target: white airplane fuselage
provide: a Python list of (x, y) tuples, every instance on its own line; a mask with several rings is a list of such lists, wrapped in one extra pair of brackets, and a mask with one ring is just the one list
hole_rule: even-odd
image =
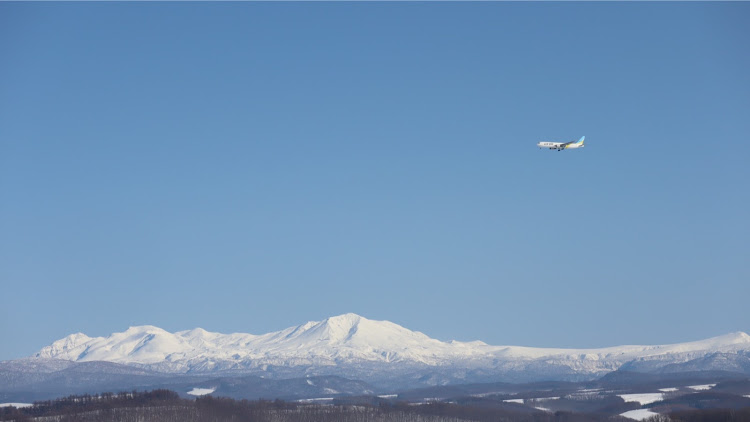
[(577, 142), (540, 142), (536, 145), (540, 148), (544, 148), (561, 151), (565, 149), (569, 149), (584, 148), (584, 136)]
[(536, 145), (541, 148), (555, 149), (559, 149), (564, 148), (564, 143), (556, 142), (540, 142)]

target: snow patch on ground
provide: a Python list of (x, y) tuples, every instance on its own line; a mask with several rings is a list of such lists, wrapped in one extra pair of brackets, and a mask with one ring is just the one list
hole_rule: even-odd
[(217, 388), (197, 388), (197, 387), (192, 389), (192, 390), (187, 392), (187, 394), (195, 396), (201, 396), (213, 393), (216, 389)]
[(641, 394), (626, 394), (618, 395), (626, 402), (637, 402), (642, 405), (648, 404), (663, 400), (663, 393), (643, 393)]
[(524, 404), (524, 399), (509, 399), (507, 400), (503, 400), (503, 402), (514, 403)]
[(536, 407), (534, 408), (545, 412), (552, 413), (552, 410), (547, 408), (541, 407)]
[(659, 389), (659, 391), (664, 392), (673, 392), (678, 391), (678, 388), (670, 387), (672, 388), (665, 388)]
[(20, 408), (29, 407), (33, 406), (33, 404), (27, 403), (0, 403), (0, 408), (5, 407), (13, 407)]
[(508, 393), (504, 392), (486, 392), (488, 393), (472, 394), (471, 397), (487, 397), (495, 395), (505, 395)]
[(377, 397), (385, 399), (394, 398), (398, 397), (398, 395), (396, 394), (391, 394), (387, 395), (378, 395)]
[(716, 386), (716, 384), (707, 384), (703, 385), (699, 385), (689, 386), (687, 387), (697, 391), (699, 391), (708, 390)]
[(331, 401), (333, 400), (332, 396), (331, 398), (320, 398), (302, 399), (298, 400), (298, 402), (303, 403), (311, 403), (318, 402)]
[(620, 416), (636, 420), (642, 420), (659, 414), (655, 413), (648, 409), (636, 409), (638, 410), (633, 410), (622, 413)]
[(598, 388), (596, 389), (585, 389), (579, 390), (566, 396), (566, 398), (578, 399), (597, 396), (601, 394), (603, 389)]

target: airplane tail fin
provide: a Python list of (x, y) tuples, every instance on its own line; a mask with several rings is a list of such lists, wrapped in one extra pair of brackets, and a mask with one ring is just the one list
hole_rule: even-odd
[(582, 136), (579, 140), (578, 142), (577, 140), (577, 144), (583, 145), (584, 144), (585, 136)]

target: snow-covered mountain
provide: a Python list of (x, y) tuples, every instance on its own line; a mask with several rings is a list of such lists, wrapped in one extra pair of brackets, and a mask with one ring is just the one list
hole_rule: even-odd
[[(750, 355), (750, 335), (740, 332), (695, 342), (656, 346), (622, 346), (598, 349), (553, 349), (488, 345), (482, 342), (443, 342), (387, 321), (375, 321), (353, 314), (346, 314), (261, 335), (213, 333), (200, 329), (171, 333), (154, 326), (139, 326), (105, 337), (94, 338), (78, 333), (59, 340), (41, 350), (35, 357), (45, 359), (60, 359), (77, 362), (108, 361), (167, 373), (218, 373), (257, 374), (277, 378), (316, 375), (336, 375), (357, 379), (401, 381), (406, 384), (443, 384), (451, 382), (503, 381), (524, 381), (546, 379), (589, 379), (628, 366), (646, 368), (650, 371), (665, 367), (703, 360), (708, 356), (720, 353), (730, 362), (736, 357), (744, 362)], [(715, 358), (711, 367), (717, 370)], [(734, 363), (731, 368), (741, 367)]]

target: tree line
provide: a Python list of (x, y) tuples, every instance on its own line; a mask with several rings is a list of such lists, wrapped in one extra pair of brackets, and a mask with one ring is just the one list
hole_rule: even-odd
[(552, 415), (541, 412), (517, 412), (497, 409), (468, 406), (451, 403), (434, 402), (416, 405), (403, 402), (370, 404), (313, 404), (275, 400), (237, 400), (228, 398), (205, 396), (192, 399), (183, 399), (175, 392), (168, 390), (156, 390), (147, 392), (106, 393), (95, 395), (76, 395), (53, 400), (35, 402), (32, 407), (18, 408), (10, 407), (0, 408), (0, 421), (27, 422), (31, 421), (56, 422), (275, 422), (455, 422), (465, 421), (494, 422), (500, 421), (539, 422), (593, 421), (599, 419), (561, 412)]
[[(417, 405), (404, 402), (369, 404), (313, 404), (275, 400), (257, 400), (253, 401), (207, 396), (184, 400), (175, 392), (168, 390), (155, 390), (146, 392), (105, 393), (96, 395), (76, 395), (53, 400), (35, 402), (33, 406), (22, 408), (8, 407), (0, 408), (0, 421), (7, 422), (242, 422), (451, 422), (467, 421), (488, 422), (557, 422), (632, 421), (621, 417), (590, 413), (558, 412), (539, 412), (478, 406), (469, 406), (456, 403), (432, 402)], [(737, 422), (750, 422), (750, 409), (726, 411), (715, 410), (687, 411), (659, 416), (654, 422), (680, 421), (691, 422), (718, 421)]]

